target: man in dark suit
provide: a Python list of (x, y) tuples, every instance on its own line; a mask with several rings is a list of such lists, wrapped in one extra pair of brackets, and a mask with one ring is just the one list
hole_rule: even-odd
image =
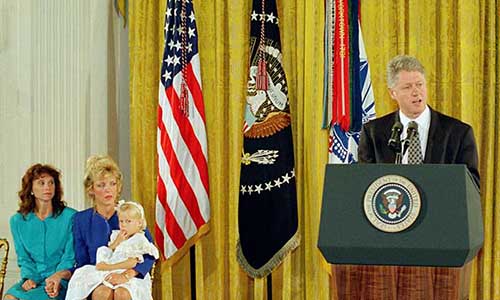
[[(366, 123), (362, 128), (358, 151), (359, 163), (394, 163), (396, 159), (396, 152), (387, 145), (391, 136), (393, 125), (397, 122), (402, 123), (401, 139), (406, 139), (407, 129), (410, 123), (414, 121), (410, 127), (417, 128), (416, 140), (420, 142), (419, 152), (417, 156), (421, 158), (421, 163), (458, 164), (465, 164), (468, 168), (479, 187), (478, 154), (472, 127), (456, 119), (438, 112), (427, 106), (427, 93), (425, 73), (423, 66), (416, 58), (408, 56), (397, 56), (388, 63), (387, 72), (388, 87), (390, 96), (398, 103), (399, 110)], [(402, 157), (402, 163), (420, 163), (414, 161), (413, 151), (407, 151)]]

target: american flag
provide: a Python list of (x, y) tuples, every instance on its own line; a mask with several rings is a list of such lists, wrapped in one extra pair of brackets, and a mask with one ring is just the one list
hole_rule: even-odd
[(197, 31), (192, 0), (168, 0), (165, 17), (165, 42), (159, 90), (157, 141), (158, 166), (157, 187), (155, 239), (164, 257), (172, 264), (202, 235), (208, 231), (208, 222), (210, 217), (208, 167), (207, 157), (206, 126), (199, 61)]

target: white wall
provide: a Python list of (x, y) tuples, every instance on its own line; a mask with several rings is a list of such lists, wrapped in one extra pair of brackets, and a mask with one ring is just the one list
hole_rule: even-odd
[(90, 206), (84, 200), (82, 182), (85, 160), (90, 154), (109, 153), (118, 160), (126, 176), (124, 196), (128, 197), (129, 185), (128, 101), (128, 63), (127, 34), (123, 26), (123, 20), (118, 17), (113, 7), (114, 0), (80, 0), (76, 1), (58, 0), (0, 0), (0, 237), (8, 237), (11, 246), (5, 290), (20, 278), (8, 220), (17, 209), (17, 192), (20, 187), (20, 179), (29, 166), (37, 162), (53, 164), (62, 171), (65, 199), (72, 208), (80, 209)]

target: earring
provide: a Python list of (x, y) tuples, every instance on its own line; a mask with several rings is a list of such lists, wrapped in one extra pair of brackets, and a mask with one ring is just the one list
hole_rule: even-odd
[(34, 195), (34, 193), (32, 192), (29, 194)]

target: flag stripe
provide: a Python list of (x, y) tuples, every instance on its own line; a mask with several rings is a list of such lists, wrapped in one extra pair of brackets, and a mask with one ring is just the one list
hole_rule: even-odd
[[(186, 146), (182, 151), (189, 151), (193, 160), (196, 165), (199, 172), (198, 174), (192, 174), (200, 177), (206, 193), (208, 195), (208, 170), (206, 156), (206, 146), (204, 150), (199, 141), (205, 138), (197, 135), (197, 133), (204, 133), (205, 129), (204, 126), (198, 126), (198, 124), (202, 124), (201, 114), (197, 114), (198, 110), (193, 111), (194, 115), (193, 117), (194, 121), (190, 122), (183, 116), (181, 110), (175, 109), (179, 104), (179, 100), (178, 95), (180, 91), (176, 91), (169, 87), (166, 92), (169, 104), (165, 104), (161, 105), (167, 113), (165, 120), (167, 120), (166, 127), (171, 131), (176, 131), (177, 127), (179, 132), (174, 134), (180, 134)], [(180, 74), (174, 78), (174, 83), (181, 78)], [(189, 99), (191, 100), (195, 97), (191, 97)]]
[[(161, 135), (166, 137), (161, 139), (161, 147), (167, 158), (167, 161), (170, 168), (170, 178), (176, 186), (179, 193), (180, 199), (186, 206), (197, 228), (201, 227), (206, 222), (201, 215), (196, 196), (190, 183), (186, 176), (182, 166), (179, 161), (177, 154), (180, 154), (182, 162), (189, 164), (193, 162), (188, 159), (185, 151), (175, 151), (171, 140), (166, 129), (165, 128), (163, 122), (160, 122), (160, 130), (165, 133)], [(183, 145), (179, 138), (175, 140), (179, 142), (177, 146)], [(158, 112), (163, 114), (161, 105)], [(190, 165), (188, 170), (192, 169), (192, 165)]]
[[(185, 121), (190, 123), (197, 137), (202, 145), (204, 156), (207, 157), (206, 142), (205, 114), (203, 104), (203, 97), (201, 91), (201, 87), (198, 83), (199, 75), (196, 70), (196, 61), (198, 61), (198, 55), (193, 56), (194, 63), (188, 64), (186, 67), (186, 76), (185, 80), (188, 85), (188, 91), (189, 101), (194, 104), (195, 109), (191, 111), (195, 114)], [(175, 105), (179, 106), (179, 100), (178, 95), (182, 94), (180, 93), (182, 76), (179, 72), (173, 79), (173, 83), (172, 87), (174, 87), (176, 93), (175, 97)]]
[[(176, 235), (173, 233), (181, 231), (179, 226), (175, 226), (175, 220), (173, 217), (173, 214), (165, 203), (165, 198), (163, 194), (163, 197), (157, 197), (156, 210), (156, 215), (157, 219), (155, 231), (161, 235), (157, 237), (157, 244), (161, 247), (162, 253), (167, 253), (166, 257), (168, 257), (168, 253), (172, 253), (174, 251), (178, 249), (176, 245), (182, 246), (185, 241), (182, 234), (178, 234), (179, 238), (177, 238), (174, 242), (171, 237)], [(169, 222), (169, 225), (165, 224), (168, 215), (169, 220), (174, 219), (174, 223)], [(168, 229), (167, 226), (170, 226), (171, 229)], [(161, 188), (160, 191), (161, 194)]]
[(362, 123), (362, 106), (361, 97), (360, 74), (360, 66), (359, 39), (358, 32), (359, 34), (358, 10), (359, 4), (357, 0), (350, 2), (348, 14), (349, 18), (349, 34), (350, 48), (349, 52), (350, 62), (350, 100), (349, 104), (350, 108), (348, 114), (350, 118), (349, 130), (354, 131), (360, 131)]
[(349, 79), (350, 70), (349, 51), (350, 53), (349, 37), (348, 0), (336, 0), (335, 18), (336, 28), (340, 28), (340, 30), (335, 30), (334, 37), (334, 47), (333, 70), (334, 74), (333, 78), (334, 82), (333, 93), (333, 108), (332, 123), (339, 123), (345, 130), (349, 130), (350, 120), (350, 77)]
[[(196, 232), (197, 228), (190, 216), (191, 214), (182, 201), (176, 201), (181, 197), (178, 192), (178, 188), (177, 187), (172, 180), (168, 180), (168, 178), (171, 178), (170, 173), (171, 172), (169, 163), (166, 158), (159, 144), (158, 158), (160, 169), (160, 174), (168, 174), (165, 177), (159, 176), (159, 180), (165, 185), (165, 190), (168, 192), (164, 198), (167, 206), (172, 210), (177, 222), (178, 226), (180, 226), (184, 239), (188, 239), (193, 236)], [(168, 139), (168, 135), (164, 138)], [(161, 144), (164, 144), (163, 139)]]
[(188, 83), (189, 88), (190, 86), (190, 91), (193, 97), (195, 106), (201, 117), (203, 122), (199, 124), (204, 126), (206, 122), (204, 109), (203, 102), (203, 98), (201, 88), (199, 84), (199, 80), (200, 76), (193, 70), (193, 65), (197, 64), (199, 60), (199, 56), (195, 55), (193, 58), (193, 62), (187, 66), (187, 76), (186, 80)]
[[(161, 240), (157, 239), (157, 244), (162, 246), (162, 252), (165, 258), (169, 257), (178, 250), (171, 238), (171, 236), (167, 230), (166, 225), (164, 222), (166, 219), (166, 215), (164, 210), (159, 201), (157, 203), (157, 217), (159, 221), (156, 225), (156, 231), (161, 233), (161, 237), (160, 235)], [(159, 243), (163, 240), (163, 244)]]
[[(182, 163), (181, 167), (197, 199), (208, 199), (208, 171), (206, 158), (203, 155), (199, 141), (195, 136), (190, 123), (181, 121), (185, 118), (181, 115), (179, 110), (175, 109), (175, 104), (178, 100), (176, 93), (170, 87), (167, 91), (168, 97), (162, 97), (160, 108), (163, 113), (163, 120), (167, 120), (168, 130), (169, 136), (183, 137), (171, 141), (178, 161)], [(208, 201), (199, 201), (202, 216), (206, 222), (209, 217), (209, 210)], [(172, 98), (177, 99), (177, 101), (171, 101)], [(189, 141), (186, 145), (185, 141)]]
[[(169, 236), (176, 248), (180, 248), (186, 242), (186, 238), (174, 215), (170, 209), (166, 202), (166, 198), (159, 197), (160, 203), (163, 209), (162, 213), (164, 214), (165, 225), (163, 226), (165, 230), (166, 236)], [(161, 178), (158, 184), (158, 194), (166, 193), (165, 184)], [(166, 248), (170, 247), (166, 244)]]
[[(159, 225), (158, 220), (163, 216), (158, 214), (158, 207), (156, 210), (156, 218), (157, 222), (155, 224), (155, 239), (160, 251), (160, 253), (164, 254), (165, 252), (165, 247), (164, 243), (165, 241), (163, 231), (164, 229), (165, 231), (164, 227), (160, 228), (160, 223)], [(159, 201), (158, 198), (157, 201)]]
[[(182, 201), (176, 201), (180, 197), (176, 188), (171, 182), (159, 177), (159, 194), (164, 190), (169, 192), (161, 199), (163, 207), (172, 213), (171, 219), (167, 220), (166, 224), (166, 228), (169, 234), (174, 237), (171, 239), (184, 242), (196, 233), (196, 226), (191, 218), (188, 210)], [(164, 169), (168, 169), (168, 164), (163, 164)], [(176, 236), (177, 234), (182, 235), (178, 240)], [(166, 158), (161, 157), (162, 163)], [(168, 174), (168, 170), (164, 170), (167, 174)]]
[(180, 248), (185, 243), (186, 239), (184, 234), (181, 228), (177, 222), (175, 216), (170, 209), (169, 205), (167, 205), (166, 200), (167, 191), (163, 180), (159, 176), (158, 183), (158, 193), (159, 197), (158, 198), (163, 210), (160, 211), (165, 215), (159, 217), (164, 217), (165, 222), (164, 224), (165, 232), (172, 240), (176, 248)]

